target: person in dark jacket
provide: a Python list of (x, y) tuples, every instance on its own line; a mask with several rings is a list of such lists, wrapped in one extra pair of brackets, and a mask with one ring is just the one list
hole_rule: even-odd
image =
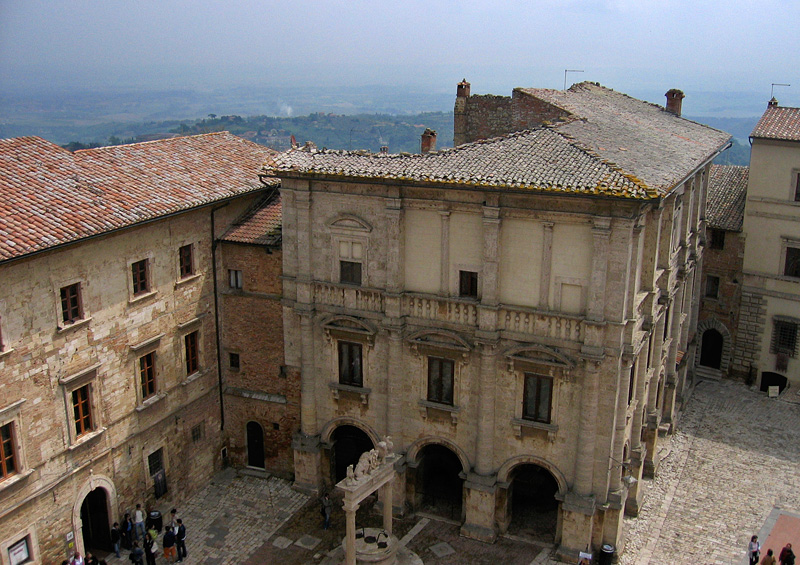
[(143, 565), (144, 551), (139, 547), (138, 542), (134, 541), (133, 540), (131, 552), (129, 557), (130, 561), (136, 565)]
[(779, 556), (779, 560), (781, 565), (795, 565), (795, 555), (792, 549), (792, 543), (787, 543), (785, 547), (781, 551)]
[(162, 542), (164, 550), (164, 556), (165, 560), (169, 563), (175, 563), (176, 556), (175, 541), (176, 541), (175, 534), (170, 526), (165, 527), (165, 531)]
[(183, 523), (181, 518), (176, 519), (177, 526), (176, 535), (177, 562), (181, 562), (185, 558), (187, 557), (187, 552), (185, 543), (186, 533), (186, 529)]
[(117, 558), (120, 558), (120, 547), (121, 535), (118, 522), (114, 522), (110, 532), (110, 538)]
[(155, 540), (149, 532), (145, 534), (144, 547), (144, 552), (147, 565), (156, 565), (156, 556), (157, 546), (155, 546)]

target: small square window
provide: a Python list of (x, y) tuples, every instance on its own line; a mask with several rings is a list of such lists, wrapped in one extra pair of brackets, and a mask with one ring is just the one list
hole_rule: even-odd
[(718, 276), (711, 275), (707, 275), (706, 278), (705, 297), (717, 299), (719, 295), (720, 279)]
[(361, 263), (352, 261), (340, 260), (340, 282), (343, 284), (348, 284), (360, 286), (362, 281), (362, 267)]
[(191, 433), (192, 443), (196, 443), (200, 441), (204, 438), (204, 426), (202, 422), (201, 422), (191, 428)]
[(139, 368), (141, 392), (141, 397), (143, 401), (155, 394), (156, 390), (155, 352), (151, 352), (139, 358)]
[(235, 370), (240, 370), (240, 356), (238, 353), (234, 353), (230, 352), (229, 355), (229, 365), (230, 369)]
[(179, 261), (180, 277), (183, 278), (190, 276), (194, 274), (193, 259), (193, 248), (192, 243), (179, 248)]
[(199, 370), (198, 341), (198, 332), (194, 331), (186, 335), (184, 339), (185, 345), (186, 375), (191, 375), (195, 373)]
[(720, 250), (724, 249), (725, 239), (725, 231), (720, 229), (708, 229), (709, 237), (709, 245), (710, 249)]
[(228, 271), (229, 275), (229, 287), (232, 289), (243, 289), (243, 276), (241, 270), (234, 270), (232, 269)]
[(60, 293), (62, 313), (62, 319), (65, 324), (71, 324), (83, 318), (81, 296), (81, 287), (80, 283), (75, 283), (60, 289)]
[(149, 259), (144, 259), (139, 261), (132, 263), (131, 267), (132, 275), (132, 287), (134, 296), (146, 293), (150, 290), (149, 277)]
[(453, 405), (454, 369), (454, 360), (435, 357), (428, 357), (428, 390), (427, 399), (428, 401), (442, 404)]
[(71, 395), (72, 399), (73, 411), (75, 430), (75, 437), (79, 437), (90, 432), (94, 429), (92, 414), (92, 410), (90, 392), (90, 385), (87, 384), (72, 391)]
[(461, 270), (459, 273), (459, 296), (465, 297), (478, 298), (478, 272), (466, 271)]
[(359, 387), (363, 386), (362, 361), (362, 345), (358, 343), (339, 341), (338, 344), (339, 368), (339, 382), (342, 384)]
[(790, 277), (795, 277), (800, 278), (800, 248), (792, 247), (786, 247), (786, 255), (783, 275)]
[(0, 480), (4, 479), (17, 473), (19, 469), (18, 467), (14, 433), (14, 423), (10, 422), (0, 427)]
[(524, 395), (523, 408), (523, 418), (543, 423), (550, 423), (551, 413), (552, 389), (553, 379), (545, 376), (529, 373), (525, 373)]

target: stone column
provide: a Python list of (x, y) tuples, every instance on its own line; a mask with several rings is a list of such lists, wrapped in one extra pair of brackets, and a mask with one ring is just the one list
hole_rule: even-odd
[(439, 294), (445, 298), (450, 295), (450, 287), (449, 280), (450, 272), (449, 249), (449, 229), (450, 211), (440, 211), (441, 224), (440, 277), (440, 287)]
[(552, 260), (553, 230), (554, 224), (546, 221), (543, 225), (543, 241), (541, 265), (540, 288), (539, 305), (542, 310), (550, 310), (549, 296), (550, 292)]
[(498, 302), (499, 241), (500, 221), (500, 211), (499, 207), (484, 205), (483, 210), (483, 238), (484, 242), (481, 299), (481, 304), (485, 306), (496, 306)]
[(405, 374), (403, 370), (404, 365), (402, 359), (403, 354), (402, 331), (402, 326), (390, 327), (388, 333), (389, 344), (387, 375), (388, 382), (387, 415), (387, 433), (392, 437), (397, 452), (405, 452), (405, 444), (403, 434), (403, 422), (402, 407), (405, 396)]
[(627, 400), (631, 376), (631, 372), (636, 362), (632, 356), (627, 354), (622, 357), (621, 370), (617, 392), (617, 405), (615, 421), (614, 438), (612, 446), (612, 456), (616, 461), (609, 460), (612, 469), (609, 479), (609, 491), (614, 492), (620, 490), (622, 486), (621, 481), (621, 472), (614, 472), (619, 470), (620, 463), (623, 459), (625, 436), (627, 425), (627, 413), (628, 405)]
[(673, 308), (672, 319), (669, 333), (671, 339), (667, 355), (665, 370), (665, 380), (662, 398), (661, 421), (669, 424), (670, 430), (674, 422), (675, 412), (675, 398), (678, 381), (677, 374), (677, 359), (684, 319), (683, 309), (684, 303), (685, 280), (681, 280), (673, 302)]
[(317, 425), (315, 379), (313, 320), (313, 312), (303, 310), (299, 312), (301, 324), (302, 370), (301, 377), (301, 431), (307, 435), (313, 435), (317, 433)]
[(587, 319), (594, 321), (603, 321), (605, 317), (607, 271), (608, 267), (609, 243), (611, 232), (609, 218), (595, 218), (592, 233), (593, 237), (592, 260), (592, 269), (587, 308)]
[(600, 370), (600, 359), (585, 359), (584, 366), (583, 385), (581, 393), (581, 405), (574, 474), (573, 492), (582, 497), (590, 497), (593, 493), (593, 484), (595, 459), (594, 454), (595, 446)]
[(481, 359), (478, 401), (478, 416), (476, 446), (475, 468), (476, 474), (488, 476), (493, 470), (495, 419), (495, 392), (496, 370), (496, 352), (497, 340), (479, 341), (481, 348)]
[[(642, 478), (646, 450), (641, 440), (643, 425), (644, 427), (646, 381), (648, 377), (648, 369), (644, 350), (641, 350), (636, 368), (635, 409), (631, 428), (630, 475), (638, 481), (629, 488), (625, 508), (625, 514), (632, 516), (638, 516), (641, 504), (640, 482)], [(653, 339), (652, 333), (649, 339)]]
[(658, 320), (651, 336), (654, 341), (652, 358), (653, 362), (653, 371), (648, 390), (647, 413), (645, 436), (645, 452), (643, 476), (650, 478), (655, 478), (659, 461), (657, 452), (658, 430), (661, 419), (661, 413), (658, 404), (659, 389), (661, 385), (659, 381), (662, 374), (662, 363), (664, 342), (663, 338), (666, 319), (669, 313), (665, 307), (665, 313)]
[(384, 485), (382, 494), (384, 503), (383, 506), (383, 529), (391, 536), (392, 532), (393, 486), (393, 481), (390, 481)]
[(355, 544), (356, 540), (355, 536), (356, 530), (356, 513), (360, 505), (356, 503), (349, 505), (345, 503), (344, 508), (346, 516), (346, 530), (345, 553), (345, 565), (356, 565), (356, 551)]

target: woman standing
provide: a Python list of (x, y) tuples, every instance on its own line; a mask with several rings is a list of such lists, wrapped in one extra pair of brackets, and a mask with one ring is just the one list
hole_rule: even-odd
[(760, 546), (757, 535), (753, 535), (748, 545), (748, 553), (749, 561), (750, 565), (758, 565), (760, 554)]

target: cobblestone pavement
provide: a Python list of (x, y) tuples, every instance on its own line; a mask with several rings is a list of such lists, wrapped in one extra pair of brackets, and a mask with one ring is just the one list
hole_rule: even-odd
[[(736, 382), (703, 382), (698, 384), (673, 436), (659, 440), (662, 462), (655, 480), (644, 480), (645, 498), (639, 517), (623, 522), (628, 544), (620, 560), (621, 565), (743, 564), (746, 543), (754, 532), (765, 541), (777, 512), (800, 514), (800, 404), (771, 399)], [(331, 528), (323, 531), (318, 502), (292, 490), (289, 482), (274, 478), (260, 478), (230, 469), (216, 476), (210, 485), (178, 507), (187, 528), (188, 564), (229, 564), (332, 565), (335, 561), (330, 555), (344, 537), (344, 516), (335, 500)], [(394, 533), (427, 564), (504, 565), (554, 565), (549, 556), (553, 547), (505, 537), (490, 545), (460, 537), (458, 524), (418, 517), (394, 520)], [(357, 524), (378, 527), (381, 519), (365, 504), (358, 514)], [(128, 563), (125, 553), (122, 560), (110, 559), (109, 564)], [(794, 545), (800, 547), (800, 531)]]

